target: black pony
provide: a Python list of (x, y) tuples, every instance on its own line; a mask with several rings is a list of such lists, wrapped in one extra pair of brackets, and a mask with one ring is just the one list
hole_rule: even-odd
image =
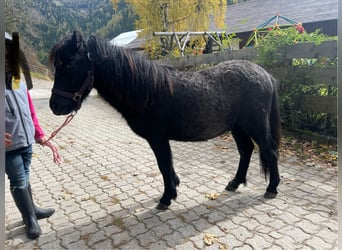
[(125, 48), (114, 46), (99, 37), (91, 36), (86, 42), (78, 31), (74, 31), (55, 44), (50, 53), (50, 62), (54, 64), (55, 70), (54, 84), (50, 101), (50, 107), (55, 115), (65, 115), (80, 108), (82, 102), (88, 95), (92, 87), (112, 106), (120, 112), (134, 132), (147, 140), (155, 155), (164, 181), (164, 192), (157, 207), (162, 210), (167, 208), (177, 196), (176, 188), (179, 184), (179, 179), (174, 170), (169, 140), (188, 141), (200, 141), (209, 139), (231, 130), (237, 145), (241, 157), (235, 178), (228, 183), (226, 190), (235, 191), (241, 183), (246, 183), (246, 175), (254, 145), (253, 141), (259, 146), (262, 169), (270, 181), (264, 198), (274, 198), (277, 193), (277, 189), (280, 179), (278, 169), (278, 148), (280, 137), (280, 121), (276, 80), (259, 66), (250, 62), (233, 60), (224, 62), (210, 68), (195, 72), (183, 72), (137, 55)]

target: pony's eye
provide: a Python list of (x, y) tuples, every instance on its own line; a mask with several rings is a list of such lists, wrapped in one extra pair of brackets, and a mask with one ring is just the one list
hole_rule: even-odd
[(71, 66), (70, 64), (63, 63), (62, 60), (58, 60), (57, 62), (56, 60), (55, 66), (58, 67), (63, 67), (66, 69), (64, 70), (68, 70), (72, 67)]
[(71, 66), (72, 65), (69, 64), (65, 65), (65, 69), (66, 71), (70, 71), (71, 70)]

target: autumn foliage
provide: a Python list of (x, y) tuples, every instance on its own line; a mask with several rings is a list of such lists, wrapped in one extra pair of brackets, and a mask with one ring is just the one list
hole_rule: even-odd
[[(208, 31), (211, 18), (217, 27), (223, 28), (227, 1), (223, 0), (124, 0), (127, 4), (131, 5), (138, 16), (138, 18), (135, 24), (136, 29), (142, 29), (143, 31), (141, 35), (145, 37), (149, 42), (150, 46), (153, 46), (153, 42), (158, 42), (158, 38), (153, 37), (153, 32), (163, 32), (170, 31), (168, 32), (189, 31)], [(120, 0), (118, 0), (112, 0), (112, 3), (115, 9)]]
[[(136, 23), (136, 28), (145, 30), (146, 34), (151, 34), (155, 31), (202, 31), (208, 29), (211, 15), (217, 27), (223, 27), (224, 23), (224, 17), (226, 9), (226, 1), (222, 0), (125, 0), (126, 3), (132, 6), (139, 17)], [(117, 6), (119, 0), (112, 0), (113, 6)]]

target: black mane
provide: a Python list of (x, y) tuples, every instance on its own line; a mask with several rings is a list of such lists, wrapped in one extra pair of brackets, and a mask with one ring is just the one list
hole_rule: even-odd
[[(108, 92), (108, 82), (114, 78), (113, 84), (113, 88), (118, 89), (121, 95), (121, 99), (125, 101), (129, 99), (130, 103), (133, 99), (139, 105), (144, 108), (153, 101), (153, 99), (165, 92), (165, 89), (169, 89), (168, 93), (172, 94), (172, 83), (171, 74), (172, 68), (169, 67), (150, 60), (128, 49), (116, 46), (111, 44), (107, 41), (98, 37), (92, 36), (88, 39), (87, 48), (90, 58), (93, 58), (95, 65), (102, 64), (101, 73), (96, 75), (101, 77), (106, 92)], [(96, 88), (101, 92), (101, 87), (99, 84)]]
[[(83, 51), (95, 65), (101, 65), (101, 70), (95, 73), (96, 80), (99, 84), (94, 86), (107, 101), (114, 102), (110, 96), (117, 94), (118, 101), (131, 102), (134, 100), (134, 107), (145, 108), (150, 104), (154, 102), (155, 97), (161, 98), (160, 93), (167, 93), (172, 96), (172, 77), (171, 72), (176, 70), (169, 66), (160, 64), (134, 52), (128, 49), (113, 45), (105, 39), (92, 35), (87, 42), (82, 40), (76, 48)], [(49, 56), (50, 67), (56, 62), (56, 59), (66, 57), (73, 51), (68, 47), (72, 38), (70, 34), (57, 43), (52, 49)]]

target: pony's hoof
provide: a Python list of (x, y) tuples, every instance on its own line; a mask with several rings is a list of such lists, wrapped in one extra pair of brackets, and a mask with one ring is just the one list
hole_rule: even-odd
[(156, 208), (158, 210), (164, 211), (168, 209), (169, 206), (163, 203), (159, 202), (159, 203)]
[(238, 186), (233, 185), (231, 182), (229, 182), (225, 189), (225, 190), (233, 192), (235, 192), (238, 187)]
[(266, 191), (264, 195), (264, 198), (268, 199), (272, 199), (276, 197), (277, 195), (277, 193)]

